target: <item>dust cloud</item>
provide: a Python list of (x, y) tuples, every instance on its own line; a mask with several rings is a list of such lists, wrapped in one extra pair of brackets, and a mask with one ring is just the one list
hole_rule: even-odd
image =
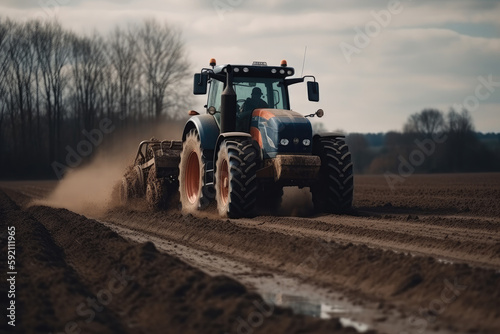
[(116, 188), (121, 180), (126, 169), (133, 161), (140, 141), (149, 139), (153, 137), (160, 139), (181, 140), (184, 121), (176, 121), (152, 126), (138, 126), (116, 134), (98, 148), (95, 156), (91, 162), (76, 168), (68, 170), (53, 192), (45, 199), (32, 201), (31, 205), (43, 205), (58, 208), (64, 208), (89, 217), (98, 218), (103, 215), (110, 209), (119, 205), (116, 196)]
[[(58, 208), (64, 208), (89, 217), (98, 218), (103, 216), (109, 210), (118, 206), (117, 193), (117, 188), (128, 166), (133, 162), (140, 141), (154, 137), (158, 139), (180, 140), (185, 121), (176, 121), (157, 125), (137, 126), (131, 129), (117, 133), (102, 144), (91, 162), (76, 168), (68, 170), (64, 177), (58, 184), (54, 191), (45, 199), (32, 201), (31, 205), (43, 205)], [(311, 196), (309, 188), (285, 187), (281, 207), (271, 215), (306, 217), (314, 214)], [(212, 218), (220, 218), (215, 203), (212, 203), (205, 211), (189, 212), (197, 216), (208, 216)], [(268, 212), (257, 212), (258, 215), (271, 213)], [(145, 209), (142, 205), (137, 209)]]
[(57, 208), (64, 208), (82, 214), (96, 218), (105, 213), (112, 203), (112, 192), (115, 185), (121, 180), (122, 174), (126, 165), (126, 159), (114, 158), (107, 157), (105, 154), (100, 154), (88, 165), (83, 167), (68, 171), (56, 188), (46, 199), (34, 201), (32, 204), (49, 206)]

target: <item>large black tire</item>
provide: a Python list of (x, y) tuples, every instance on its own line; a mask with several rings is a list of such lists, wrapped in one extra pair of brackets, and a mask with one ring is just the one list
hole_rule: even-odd
[(195, 130), (191, 130), (187, 135), (183, 145), (179, 167), (179, 190), (181, 206), (184, 212), (191, 212), (195, 210), (200, 210), (206, 208), (210, 202), (210, 198), (206, 195), (206, 191), (202, 191), (206, 188), (205, 181), (205, 171), (206, 165), (202, 155), (201, 143), (198, 134)]
[(320, 138), (315, 141), (313, 149), (313, 153), (321, 158), (321, 166), (319, 176), (319, 180), (311, 187), (312, 197), (316, 212), (339, 213), (344, 213), (350, 211), (352, 207), (354, 183), (353, 172), (353, 165), (351, 161), (351, 154), (345, 141), (341, 136), (337, 138)]
[(256, 175), (259, 159), (259, 153), (251, 140), (247, 139), (230, 139), (222, 142), (217, 156), (215, 181), (217, 208), (220, 215), (224, 217), (236, 218), (250, 216), (253, 212), (257, 199), (258, 187)]

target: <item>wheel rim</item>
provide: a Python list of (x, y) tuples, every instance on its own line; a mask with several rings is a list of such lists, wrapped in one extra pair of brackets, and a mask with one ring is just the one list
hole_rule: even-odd
[(194, 204), (198, 197), (200, 185), (200, 171), (199, 160), (196, 152), (191, 152), (189, 155), (187, 164), (186, 175), (185, 191), (187, 196), (188, 201), (192, 204)]
[(219, 175), (220, 183), (219, 181), (220, 199), (225, 206), (228, 202), (229, 192), (229, 171), (228, 164), (226, 160), (223, 160), (221, 166), (220, 165)]

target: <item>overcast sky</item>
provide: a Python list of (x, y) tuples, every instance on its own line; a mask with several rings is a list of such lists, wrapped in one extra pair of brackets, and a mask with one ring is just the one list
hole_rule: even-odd
[[(179, 27), (183, 32), (193, 72), (207, 66), (211, 57), (216, 58), (218, 63), (250, 63), (254, 60), (266, 61), (270, 64), (278, 64), (283, 58), (301, 75), (304, 51), (307, 46), (304, 74), (312, 74), (320, 82), (320, 103), (307, 102), (305, 85), (293, 87), (292, 108), (305, 114), (320, 108), (325, 110), (323, 121), (329, 130), (341, 129), (348, 132), (378, 132), (401, 129), (408, 116), (427, 107), (434, 107), (446, 112), (452, 106), (466, 105), (471, 112), (477, 130), (484, 132), (500, 132), (500, 0), (399, 1), (334, 1), (236, 0), (186, 0), (180, 1), (151, 0), (1, 0), (0, 15), (18, 19), (56, 16), (63, 25), (77, 32), (90, 33), (94, 30), (107, 34), (115, 25), (125, 25), (153, 17)], [(185, 108), (202, 110), (203, 100), (196, 100), (197, 104)]]

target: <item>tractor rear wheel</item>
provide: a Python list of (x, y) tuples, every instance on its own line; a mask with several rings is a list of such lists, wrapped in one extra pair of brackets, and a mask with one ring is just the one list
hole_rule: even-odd
[(338, 213), (343, 213), (351, 210), (353, 199), (353, 165), (351, 161), (351, 154), (345, 141), (341, 136), (336, 138), (320, 138), (316, 140), (314, 144), (313, 153), (321, 157), (321, 166), (319, 175), (319, 179), (311, 188), (312, 196), (315, 210), (319, 212)]
[(209, 198), (205, 195), (203, 190), (205, 181), (204, 179), (206, 166), (202, 154), (201, 144), (198, 133), (194, 130), (191, 130), (187, 135), (183, 144), (183, 148), (181, 153), (179, 169), (179, 185), (180, 201), (182, 206), (182, 210), (188, 212), (190, 211), (204, 209), (209, 203)]
[(216, 172), (215, 181), (217, 205), (219, 214), (224, 217), (237, 218), (247, 216), (252, 213), (257, 200), (257, 184), (256, 173), (258, 166), (258, 152), (253, 144), (252, 140), (244, 139), (231, 139), (223, 141), (218, 152), (216, 167)]

